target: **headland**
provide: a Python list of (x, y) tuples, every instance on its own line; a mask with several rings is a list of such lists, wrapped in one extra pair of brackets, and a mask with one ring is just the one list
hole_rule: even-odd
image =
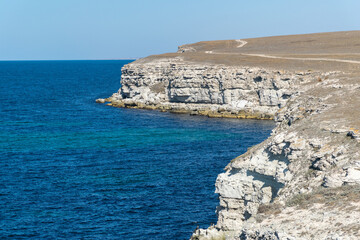
[(269, 119), (276, 121), (277, 125), (268, 139), (250, 149), (244, 154), (231, 161), (217, 179), (215, 185), (219, 198), (219, 205), (216, 210), (218, 218), (217, 224), (206, 229), (197, 229), (191, 239), (360, 239), (360, 49), (360, 31), (350, 31), (231, 40), (199, 42), (180, 46), (177, 52), (151, 56), (130, 63), (122, 69), (121, 89), (107, 99), (97, 99), (98, 102), (117, 107), (142, 108), (214, 117)]

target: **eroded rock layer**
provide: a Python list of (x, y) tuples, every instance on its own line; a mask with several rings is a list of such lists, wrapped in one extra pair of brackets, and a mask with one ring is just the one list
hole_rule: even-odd
[(219, 65), (203, 65), (185, 62), (178, 58), (173, 61), (159, 61), (149, 63), (135, 62), (122, 68), (121, 89), (108, 100), (112, 106), (154, 109), (179, 113), (190, 113), (194, 115), (206, 115), (210, 117), (222, 117), (268, 119), (273, 119), (275, 112), (285, 106), (286, 101), (301, 91), (297, 86), (323, 74), (316, 72), (291, 72), (252, 67), (243, 67)]

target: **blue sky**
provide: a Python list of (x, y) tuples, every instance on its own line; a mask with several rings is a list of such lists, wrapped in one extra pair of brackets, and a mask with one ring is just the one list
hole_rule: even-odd
[(112, 59), (144, 57), (148, 55), (176, 51), (178, 45), (206, 40), (235, 39), (279, 35), (349, 30), (360, 30), (360, 0), (354, 0), (252, 0), (180, 0), (176, 1), (170, 0), (0, 0), (0, 60), (77, 59)]

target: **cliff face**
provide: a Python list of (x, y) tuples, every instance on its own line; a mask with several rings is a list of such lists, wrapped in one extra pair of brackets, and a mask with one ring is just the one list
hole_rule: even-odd
[[(351, 55), (348, 47), (333, 43), (337, 39), (347, 39), (346, 43), (356, 45), (360, 39), (360, 32), (348, 32), (313, 35), (294, 36), (242, 41), (206, 42), (182, 46), (177, 54), (155, 56), (139, 60), (124, 67), (122, 71), (121, 89), (107, 100), (114, 106), (156, 109), (167, 111), (222, 117), (272, 119), (277, 122), (277, 126), (273, 131), (271, 137), (230, 162), (223, 173), (219, 174), (215, 184), (219, 199), (219, 205), (216, 211), (218, 216), (217, 224), (206, 229), (197, 229), (191, 239), (360, 239), (360, 114), (358, 110), (360, 106), (359, 53)], [(278, 50), (282, 54), (273, 55), (273, 49)], [(276, 46), (276, 42), (282, 43), (281, 48)], [(260, 56), (263, 52), (272, 55)], [(258, 42), (263, 44), (256, 48)], [(352, 52), (360, 50), (355, 47)]]
[[(276, 114), (275, 120), (279, 123), (273, 131), (272, 136), (243, 155), (233, 160), (226, 168), (226, 172), (219, 175), (216, 182), (216, 191), (220, 196), (220, 205), (217, 210), (218, 214), (218, 221), (216, 228), (205, 231), (199, 230), (197, 234), (205, 239), (212, 239), (208, 236), (218, 236), (225, 233), (232, 238), (239, 239), (358, 239), (360, 232), (359, 212), (360, 208), (360, 194), (359, 190), (360, 178), (359, 138), (353, 136), (354, 131), (351, 127), (344, 125), (340, 126), (335, 124), (336, 119), (326, 118), (339, 106), (330, 104), (326, 98), (330, 96), (324, 91), (324, 96), (318, 93), (322, 90), (332, 91), (340, 96), (344, 94), (344, 90), (332, 90), (333, 85), (318, 83), (310, 86), (301, 95), (290, 100), (284, 108)], [(347, 86), (343, 84), (343, 88), (350, 88), (349, 93), (355, 94), (354, 85)], [(329, 83), (333, 81), (328, 79)]]
[(263, 68), (219, 65), (203, 65), (185, 62), (179, 59), (173, 61), (149, 63), (135, 62), (122, 68), (121, 88), (118, 93), (113, 95), (111, 99), (112, 105), (118, 106), (157, 109), (167, 111), (206, 115), (213, 117), (272, 119), (276, 111), (285, 106), (286, 101), (301, 91), (297, 86), (321, 75), (319, 72), (299, 72), (295, 73), (284, 71), (277, 71)]

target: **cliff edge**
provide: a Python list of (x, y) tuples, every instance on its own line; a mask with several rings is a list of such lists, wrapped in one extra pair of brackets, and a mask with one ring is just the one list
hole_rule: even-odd
[(123, 67), (120, 90), (109, 98), (96, 101), (119, 107), (142, 108), (215, 117), (272, 119), (278, 123), (270, 137), (230, 162), (223, 173), (219, 174), (215, 184), (220, 203), (217, 209), (218, 223), (206, 229), (196, 229), (191, 239), (360, 239), (360, 35), (360, 31), (340, 32), (284, 36), (236, 40), (202, 42), (180, 46), (178, 52), (152, 56), (138, 60)]

